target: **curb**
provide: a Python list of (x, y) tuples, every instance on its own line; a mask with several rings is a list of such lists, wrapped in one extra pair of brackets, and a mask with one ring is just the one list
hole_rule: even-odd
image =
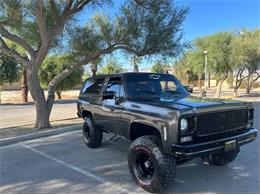
[[(23, 127), (33, 125), (36, 123), (26, 123), (28, 124), (23, 124), (14, 126), (10, 126), (2, 128), (0, 128), (0, 131), (3, 130), (11, 129), (19, 127)], [(71, 120), (80, 119), (78, 117), (74, 117), (72, 118), (68, 118), (60, 119), (52, 120), (49, 122), (55, 122), (64, 121)]]
[[(0, 105), (7, 106), (21, 106), (34, 105), (34, 102), (32, 101), (28, 102), (22, 103), (24, 102), (18, 103), (0, 103)], [(77, 103), (77, 99), (63, 99), (61, 100), (56, 100), (55, 99), (54, 104), (66, 104)]]
[(59, 134), (68, 132), (73, 131), (79, 130), (81, 127), (81, 125), (75, 125), (67, 127), (66, 127), (54, 129), (55, 130), (49, 130), (37, 133), (36, 133), (25, 135), (13, 137), (1, 139), (0, 142), (0, 146), (4, 146), (14, 144), (18, 142), (30, 140), (39, 138), (46, 137)]

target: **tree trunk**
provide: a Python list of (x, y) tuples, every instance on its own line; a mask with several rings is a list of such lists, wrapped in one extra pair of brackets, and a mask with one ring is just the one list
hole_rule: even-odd
[(257, 76), (254, 80), (253, 76), (254, 74), (252, 71), (251, 75), (250, 73), (247, 79), (246, 86), (246, 92), (245, 90), (246, 94), (250, 94), (253, 87), (254, 82), (258, 80), (259, 76), (258, 72), (257, 75)]
[(209, 89), (211, 87), (210, 82), (210, 78), (211, 80), (210, 76), (211, 76), (209, 72), (208, 74), (208, 87)]
[(251, 75), (249, 75), (245, 82), (245, 93), (248, 94), (249, 94), (251, 90), (250, 87), (250, 83)]
[(97, 70), (95, 69), (90, 70), (92, 71), (92, 77), (95, 77), (96, 75)]
[(138, 65), (134, 65), (133, 72), (139, 72), (139, 70)]
[(51, 102), (47, 102), (45, 96), (44, 97), (44, 92), (40, 85), (37, 72), (30, 71), (29, 74), (27, 71), (27, 76), (29, 89), (32, 97), (34, 101), (36, 109), (36, 117), (35, 128), (40, 129), (50, 128), (51, 127), (50, 122), (50, 116), (53, 103), (53, 101)]
[(202, 87), (202, 81), (201, 83), (202, 79), (202, 76), (200, 74), (198, 78), (199, 83), (199, 87), (200, 91)]
[(27, 76), (26, 69), (23, 69), (22, 78), (22, 87), (21, 85), (22, 91), (22, 101), (24, 102), (28, 102), (28, 89), (27, 80)]
[(56, 91), (57, 96), (59, 100), (62, 99), (61, 94), (61, 92), (60, 91)]
[(51, 128), (50, 121), (50, 115), (51, 111), (50, 110), (45, 108), (46, 104), (46, 102), (42, 102), (40, 101), (36, 102), (35, 100), (36, 112), (36, 117), (35, 128), (40, 129)]
[(243, 81), (246, 77), (244, 77), (242, 76), (244, 71), (245, 71), (245, 67), (243, 67), (239, 69), (236, 75), (235, 79), (234, 94), (235, 97), (238, 97), (238, 90), (240, 87)]
[(253, 86), (254, 82), (258, 79), (253, 80), (255, 79), (252, 79), (249, 84), (248, 88), (245, 90), (247, 90), (246, 93), (249, 94), (251, 93)]
[(222, 86), (223, 82), (225, 81), (227, 77), (222, 78), (220, 81), (219, 81), (217, 86), (216, 97), (219, 98), (220, 98)]
[(97, 64), (92, 64), (91, 69), (92, 73), (92, 77), (95, 77), (97, 72), (97, 67), (98, 69)]
[(240, 80), (239, 82), (237, 75), (235, 78), (235, 83), (234, 81), (235, 84), (233, 88), (234, 89), (233, 96), (237, 97), (238, 96), (237, 92), (239, 87), (239, 84)]
[(251, 89), (248, 85), (246, 88), (246, 92), (245, 90), (246, 94), (250, 94), (251, 90)]
[(238, 97), (238, 87), (234, 87), (234, 91), (233, 95), (236, 97)]

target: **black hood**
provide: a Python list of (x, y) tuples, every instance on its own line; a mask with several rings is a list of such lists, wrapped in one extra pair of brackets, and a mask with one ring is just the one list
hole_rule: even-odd
[(182, 97), (184, 96), (180, 97), (166, 99), (162, 98), (159, 100), (148, 101), (148, 100), (142, 103), (144, 103), (162, 107), (166, 107), (175, 109), (180, 110), (187, 110), (194, 109), (200, 111), (198, 110), (204, 111), (202, 110), (208, 111), (212, 109), (213, 110), (223, 109), (223, 110), (227, 109), (245, 107), (250, 106), (250, 102), (242, 102), (234, 100), (228, 100), (214, 99), (202, 98), (191, 96)]
[(216, 106), (225, 104), (226, 102), (219, 100), (213, 99), (197, 98), (199, 97), (188, 96), (190, 97), (178, 98), (174, 99), (172, 102), (172, 103), (181, 105), (186, 106), (190, 108), (199, 108), (203, 107)]

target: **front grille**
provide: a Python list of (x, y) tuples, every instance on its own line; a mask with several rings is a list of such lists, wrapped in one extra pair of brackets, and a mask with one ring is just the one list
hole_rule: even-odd
[(242, 110), (225, 111), (221, 112), (213, 113), (202, 114), (197, 117), (197, 135), (200, 136), (208, 135), (217, 134), (225, 132), (232, 130), (236, 130), (241, 128), (241, 129), (247, 126), (248, 118), (248, 112), (247, 108)]

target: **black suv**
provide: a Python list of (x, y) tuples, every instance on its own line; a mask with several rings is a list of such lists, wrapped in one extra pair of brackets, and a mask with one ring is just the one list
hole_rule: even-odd
[(165, 189), (174, 181), (176, 172), (176, 164), (193, 158), (200, 157), (209, 164), (223, 166), (233, 161), (239, 152), (240, 146), (254, 140), (257, 135), (257, 130), (253, 128), (253, 116), (254, 110), (251, 103), (234, 101), (226, 101), (192, 97), (184, 87), (173, 75), (167, 74), (139, 73), (122, 73), (122, 74), (98, 76), (94, 78), (90, 78), (85, 81), (81, 90), (77, 106), (78, 110), (78, 116), (84, 118), (83, 131), (84, 141), (88, 147), (94, 148), (101, 145), (103, 132), (110, 132), (121, 136), (131, 141), (128, 157), (128, 163), (130, 172), (137, 184), (147, 191), (154, 192), (161, 192)]

